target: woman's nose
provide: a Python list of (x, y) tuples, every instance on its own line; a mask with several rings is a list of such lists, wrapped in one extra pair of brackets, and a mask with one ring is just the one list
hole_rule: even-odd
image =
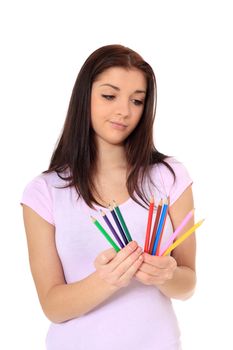
[(130, 112), (130, 108), (129, 101), (124, 99), (125, 100), (121, 99), (122, 100), (118, 101), (117, 108), (117, 114), (122, 116), (124, 117), (128, 117)]

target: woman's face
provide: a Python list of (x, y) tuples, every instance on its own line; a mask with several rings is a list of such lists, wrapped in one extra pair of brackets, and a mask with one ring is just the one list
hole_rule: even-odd
[(91, 119), (92, 127), (95, 133), (98, 144), (101, 142), (106, 142), (113, 145), (117, 145), (122, 144), (127, 137), (136, 127), (141, 117), (143, 112), (147, 86), (146, 80), (143, 73), (139, 70), (135, 69), (128, 70), (120, 67), (114, 67), (106, 70), (97, 77), (92, 86), (91, 101)]

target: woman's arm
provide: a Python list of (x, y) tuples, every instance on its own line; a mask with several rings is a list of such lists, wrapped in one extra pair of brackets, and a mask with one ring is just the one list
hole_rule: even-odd
[[(196, 283), (195, 263), (196, 247), (195, 235), (194, 233), (180, 245), (173, 250), (171, 256), (162, 257), (154, 256), (144, 253), (144, 262), (136, 274), (136, 278), (145, 284), (156, 285), (164, 295), (169, 297), (183, 300), (186, 299), (192, 295), (194, 291)], [(190, 185), (169, 209), (169, 213), (173, 226), (174, 231), (178, 227), (183, 219), (192, 208), (193, 210), (193, 198), (191, 186)], [(179, 235), (180, 236), (190, 228), (194, 224), (194, 220), (192, 218)]]
[(141, 252), (137, 251), (137, 246), (136, 242), (132, 242), (118, 253), (111, 248), (101, 253), (97, 258), (95, 262), (96, 271), (82, 280), (70, 284), (66, 284), (62, 267), (55, 245), (55, 233), (54, 226), (50, 224), (42, 218), (34, 211), (30, 207), (23, 205), (24, 220), (28, 246), (30, 266), (40, 302), (45, 315), (53, 322), (58, 323), (83, 315), (91, 310), (115, 293), (119, 289), (127, 285), (135, 274), (142, 262)]
[[(194, 291), (196, 283), (195, 263), (196, 251), (196, 245), (195, 232), (193, 234), (172, 251), (171, 255), (176, 261), (177, 265), (172, 278), (164, 283), (165, 284), (160, 286), (160, 290), (167, 296), (179, 299), (186, 299), (192, 295)], [(169, 213), (173, 226), (174, 230), (179, 226), (183, 219), (187, 214), (194, 206), (193, 200), (192, 189), (190, 185), (184, 192), (181, 196), (170, 208)], [(194, 218), (192, 218), (182, 231), (177, 238), (185, 232), (194, 225)]]

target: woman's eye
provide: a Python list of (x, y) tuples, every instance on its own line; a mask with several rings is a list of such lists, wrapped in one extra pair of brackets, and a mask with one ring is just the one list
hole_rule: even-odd
[(102, 97), (108, 100), (113, 100), (115, 96), (113, 95), (106, 95), (102, 94)]
[(138, 106), (143, 105), (143, 101), (134, 99), (135, 100), (132, 100), (134, 104)]

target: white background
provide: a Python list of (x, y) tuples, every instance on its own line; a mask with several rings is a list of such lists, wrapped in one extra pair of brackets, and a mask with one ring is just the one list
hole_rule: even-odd
[(104, 44), (119, 43), (138, 51), (153, 67), (157, 77), (158, 91), (158, 106), (154, 133), (156, 145), (160, 151), (174, 156), (185, 163), (193, 179), (196, 213), (196, 220), (206, 217), (205, 223), (197, 230), (197, 268), (198, 282), (196, 292), (192, 299), (184, 302), (174, 302), (181, 329), (184, 350), (233, 349), (231, 316), (233, 291), (229, 284), (232, 279), (232, 266), (231, 251), (233, 242), (232, 221), (232, 128), (230, 124), (233, 115), (232, 98), (233, 64), (232, 41), (233, 27), (231, 1), (180, 0), (172, 1), (84, 1), (8, 1), (0, 1), (0, 39), (1, 46), (0, 63), (0, 97), (1, 135), (0, 139), (1, 165), (1, 249), (0, 257), (1, 277), (0, 317), (1, 349), (44, 350), (44, 340), (49, 322), (41, 311), (30, 272), (21, 209), (19, 204), (22, 192), (27, 182), (47, 168), (52, 151), (64, 121), (72, 88), (81, 65), (91, 52)]

